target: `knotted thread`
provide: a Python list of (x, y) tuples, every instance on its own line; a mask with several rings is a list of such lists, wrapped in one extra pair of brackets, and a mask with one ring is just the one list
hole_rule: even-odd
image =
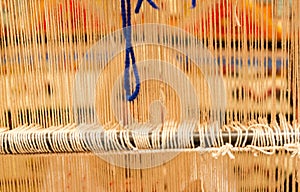
[(276, 150), (275, 152), (275, 145), (272, 150), (264, 149), (264, 147), (260, 147), (252, 145), (248, 145), (246, 148), (250, 150), (254, 155), (256, 157), (258, 156), (258, 152), (260, 152), (266, 155), (271, 155), (275, 154)]
[(226, 154), (231, 158), (229, 159), (233, 159), (235, 158), (232, 152), (233, 148), (233, 145), (229, 143), (227, 143), (221, 147), (217, 152), (213, 153), (212, 152), (212, 157), (216, 158), (217, 159), (220, 155), (225, 156)]
[(291, 157), (296, 157), (296, 156), (300, 157), (300, 144), (285, 144), (284, 147), (285, 150), (291, 152), (292, 152), (291, 155)]

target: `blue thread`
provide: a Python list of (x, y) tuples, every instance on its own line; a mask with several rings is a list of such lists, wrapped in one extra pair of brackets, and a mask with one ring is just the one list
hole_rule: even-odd
[[(144, 0), (138, 0), (135, 10), (136, 15), (138, 13), (139, 13), (141, 6)], [(159, 9), (159, 8), (155, 3), (155, 2), (151, 0), (147, 0), (148, 3), (155, 9)]]
[(129, 76), (130, 60), (130, 53), (129, 48), (126, 48), (125, 63), (124, 78), (124, 87), (126, 91), (126, 95), (127, 97), (127, 93), (131, 92), (130, 91), (130, 83)]
[(155, 2), (151, 0), (147, 0), (150, 5), (155, 9), (159, 9), (159, 8), (155, 3)]
[(136, 64), (134, 52), (133, 48), (131, 46), (130, 50), (131, 48), (130, 54), (131, 52), (132, 65), (135, 78), (136, 82), (136, 85), (135, 90), (132, 94), (131, 96), (127, 95), (127, 100), (129, 101), (133, 101), (138, 95), (140, 88), (140, 81), (138, 71)]
[[(140, 80), (135, 58), (134, 51), (131, 41), (131, 8), (130, 10), (131, 5), (130, 0), (126, 0), (127, 7), (125, 5), (125, 0), (121, 0), (122, 23), (123, 31), (125, 37), (126, 45), (125, 61), (124, 80), (124, 87), (126, 94), (126, 99), (129, 101), (133, 101), (138, 95), (140, 88)], [(134, 74), (135, 78), (136, 88), (135, 86), (135, 91), (130, 95), (131, 90), (130, 81), (130, 76), (129, 72), (130, 66), (130, 58), (131, 60)], [(126, 8), (127, 8), (127, 12), (126, 13)]]
[(122, 21), (122, 27), (125, 28), (126, 26), (126, 14), (125, 1), (123, 0), (121, 0), (121, 7)]
[(196, 6), (196, 0), (192, 0), (192, 8), (195, 8)]
[(136, 15), (138, 12), (139, 14), (139, 11), (143, 2), (143, 0), (138, 0), (135, 10)]

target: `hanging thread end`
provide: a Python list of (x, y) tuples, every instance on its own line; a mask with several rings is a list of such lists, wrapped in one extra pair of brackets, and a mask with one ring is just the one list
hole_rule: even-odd
[(131, 94), (133, 95), (127, 95), (126, 97), (127, 101), (131, 102), (132, 101), (136, 99), (139, 93), (140, 87), (140, 83), (138, 83), (137, 82), (136, 87), (135, 91)]

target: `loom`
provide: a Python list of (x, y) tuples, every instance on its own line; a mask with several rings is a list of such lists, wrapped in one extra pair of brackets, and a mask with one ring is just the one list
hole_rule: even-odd
[(0, 73), (0, 192), (32, 191), (135, 191), (146, 192), (175, 191), (181, 192), (216, 191), (225, 192), (256, 191), (299, 191), (300, 150), (299, 105), (299, 69), (300, 1), (296, 0), (120, 0), (116, 1), (98, 0), (2, 0), (0, 10), (0, 42), (1, 46)]

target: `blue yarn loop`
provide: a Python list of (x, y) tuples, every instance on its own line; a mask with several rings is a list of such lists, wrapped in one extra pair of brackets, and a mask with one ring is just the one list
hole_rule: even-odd
[[(138, 0), (135, 10), (136, 15), (138, 13), (139, 13), (141, 6), (144, 0)], [(155, 2), (151, 0), (147, 0), (148, 3), (155, 9), (159, 9), (159, 8), (155, 3)]]
[[(135, 58), (134, 50), (132, 46), (131, 33), (132, 35), (131, 22), (131, 0), (121, 0), (122, 25), (124, 37), (125, 37), (126, 45), (125, 67), (124, 74), (124, 86), (126, 93), (126, 99), (129, 101), (133, 101), (138, 95), (140, 88), (140, 80)], [(130, 76), (129, 70), (130, 68), (130, 59), (131, 61), (133, 70), (135, 78), (135, 82), (136, 84), (134, 92), (131, 95)], [(135, 10), (135, 13), (139, 13), (142, 4), (144, 0), (138, 0)], [(159, 8), (155, 3), (153, 0), (147, 0), (148, 3), (155, 9), (159, 9)], [(192, 8), (196, 8), (196, 0), (192, 0)]]
[[(135, 58), (134, 50), (132, 46), (131, 37), (131, 7), (130, 0), (126, 0), (125, 4), (125, 0), (121, 0), (122, 23), (124, 38), (125, 36), (126, 46), (125, 64), (124, 77), (124, 86), (126, 94), (126, 99), (129, 101), (133, 101), (138, 95), (140, 88), (140, 80)], [(135, 82), (136, 84), (134, 92), (131, 95), (130, 76), (130, 61), (131, 61), (134, 74), (135, 78)]]

